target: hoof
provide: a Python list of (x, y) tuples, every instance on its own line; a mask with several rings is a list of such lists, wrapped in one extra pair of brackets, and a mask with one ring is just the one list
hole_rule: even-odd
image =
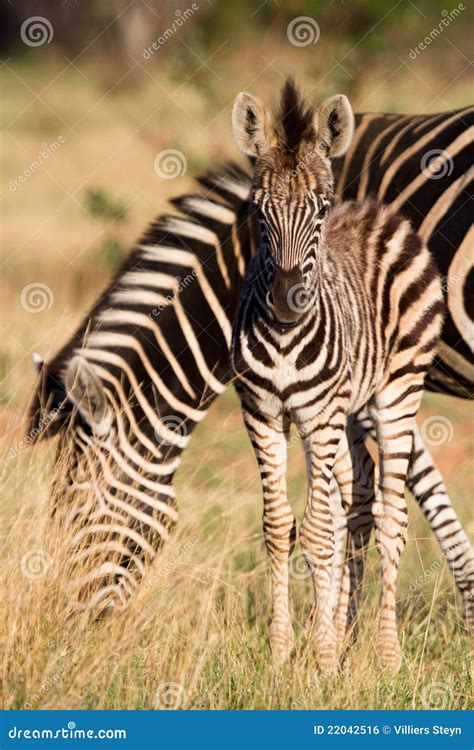
[(270, 627), (270, 633), (269, 633), (272, 656), (274, 666), (278, 668), (282, 667), (289, 659), (294, 646), (294, 635), (291, 626), (285, 627), (279, 624), (272, 625)]
[(316, 641), (317, 647), (317, 659), (321, 672), (325, 676), (333, 676), (337, 674), (339, 665), (339, 653), (336, 642), (335, 640), (330, 642), (326, 641), (322, 643)]
[[(313, 606), (310, 613), (308, 622), (311, 636), (316, 647), (318, 665), (323, 675), (328, 676), (336, 674), (338, 670), (341, 645), (338, 639), (336, 627), (330, 629), (327, 625), (323, 628), (322, 624), (317, 622), (317, 617), (316, 608)], [(342, 628), (342, 638), (344, 638), (344, 631)]]
[(474, 636), (474, 589), (462, 592), (464, 621), (464, 626), (468, 634), (472, 637)]
[(402, 663), (402, 652), (397, 638), (392, 640), (384, 640), (383, 642), (379, 642), (377, 649), (378, 657), (383, 667), (392, 675), (398, 674)]
[(332, 677), (337, 674), (338, 670), (339, 661), (334, 651), (333, 653), (329, 654), (330, 653), (320, 652), (318, 655), (318, 664), (320, 668), (322, 675), (326, 677)]
[(345, 644), (348, 631), (348, 609), (347, 607), (342, 611), (337, 610), (334, 620), (334, 624), (336, 636), (336, 640), (337, 648), (338, 652), (342, 650)]

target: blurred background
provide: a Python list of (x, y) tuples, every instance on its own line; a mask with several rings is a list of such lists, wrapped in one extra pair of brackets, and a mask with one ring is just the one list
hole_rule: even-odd
[[(230, 131), (230, 107), (237, 91), (248, 90), (272, 103), (285, 76), (293, 73), (314, 102), (338, 91), (348, 94), (358, 111), (436, 112), (464, 105), (468, 101), (472, 79), (469, 57), (472, 38), (472, 5), (443, 0), (272, 1), (164, 0), (9, 0), (0, 6), (2, 163), (2, 294), (6, 329), (0, 342), (2, 374), (7, 375), (4, 394), (15, 407), (22, 405), (33, 376), (30, 365), (31, 348), (46, 356), (65, 340), (127, 250), (155, 214), (164, 208), (167, 197), (188, 189), (192, 175), (210, 165), (238, 156)], [(156, 156), (170, 149), (182, 152), (175, 180), (161, 170)], [(21, 306), (21, 290), (34, 283), (39, 287), (39, 311), (33, 315)]]
[[(453, 0), (309, 0), (305, 2), (190, 0), (4, 0), (0, 7), (1, 98), (1, 242), (0, 435), (6, 458), (0, 466), (2, 481), (1, 528), (10, 539), (4, 557), (15, 565), (24, 545), (43, 547), (48, 525), (46, 508), (54, 447), (46, 445), (31, 452), (22, 442), (21, 421), (36, 378), (30, 356), (35, 350), (47, 359), (65, 342), (147, 223), (165, 208), (168, 197), (187, 191), (196, 172), (229, 159), (241, 160), (231, 138), (230, 109), (236, 93), (245, 89), (272, 103), (288, 73), (295, 75), (308, 99), (315, 102), (338, 91), (348, 94), (356, 110), (430, 113), (464, 106), (472, 96), (472, 4)], [(233, 390), (229, 388), (197, 430), (176, 478), (182, 519), (174, 545), (195, 535), (201, 540), (182, 566), (174, 567), (166, 584), (176, 600), (171, 619), (165, 598), (160, 622), (152, 626), (149, 643), (136, 627), (137, 648), (126, 648), (121, 662), (107, 660), (110, 635), (93, 648), (94, 659), (61, 667), (69, 682), (46, 680), (56, 642), (59, 655), (67, 637), (56, 628), (53, 609), (48, 616), (49, 578), (44, 581), (44, 604), (21, 604), (15, 578), (11, 579), (11, 612), (21, 605), (33, 617), (32, 632), (45, 638), (33, 644), (20, 611), (24, 640), (11, 660), (9, 708), (42, 693), (34, 707), (118, 708), (149, 707), (158, 679), (187, 684), (190, 705), (201, 707), (316, 707), (321, 700), (326, 707), (463, 707), (467, 699), (468, 666), (454, 586), (434, 539), (417, 507), (410, 506), (410, 535), (402, 571), (401, 606), (406, 627), (404, 647), (412, 660), (400, 683), (379, 687), (376, 671), (366, 673), (364, 656), (355, 682), (352, 675), (335, 698), (301, 691), (306, 672), (292, 674), (291, 691), (270, 696), (265, 624), (268, 620), (267, 563), (262, 540), (260, 482)], [(468, 501), (472, 486), (472, 426), (465, 402), (431, 396), (425, 400), (421, 420), (442, 413), (452, 428), (444, 441), (431, 445), (463, 522), (472, 530), (473, 518)], [(299, 516), (303, 508), (305, 491), (304, 464), (299, 446), (294, 446), (290, 463), (289, 495)], [(449, 705), (425, 706), (419, 692), (431, 680), (448, 686)], [(309, 601), (307, 581), (299, 581), (298, 607), (305, 612)], [(235, 626), (231, 644), (220, 626), (222, 610)], [(370, 648), (374, 614), (367, 614), (364, 647)], [(191, 627), (206, 607), (201, 642)], [(260, 684), (252, 676), (257, 652), (262, 654)], [(72, 637), (80, 661), (83, 648), (75, 631)], [(166, 654), (165, 665), (153, 661), (155, 653)], [(376, 600), (374, 585), (367, 589), (373, 606)], [(208, 642), (209, 658), (199, 649)], [(188, 666), (177, 664), (185, 652)], [(184, 591), (188, 609), (181, 607)]]

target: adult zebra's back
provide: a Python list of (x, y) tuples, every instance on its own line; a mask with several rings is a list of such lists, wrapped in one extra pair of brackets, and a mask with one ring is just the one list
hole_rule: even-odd
[(461, 110), (428, 116), (381, 114), (370, 113), (356, 116), (357, 128), (350, 148), (344, 160), (338, 163), (336, 189), (343, 198), (360, 200), (370, 193), (404, 214), (427, 244), (444, 278), (444, 289), (447, 299), (447, 313), (438, 354), (425, 382), (426, 389), (467, 398), (474, 398), (474, 232), (472, 222), (472, 195), (474, 175), (474, 107), (469, 107)]
[[(88, 556), (92, 568), (79, 598), (86, 604), (121, 604), (136, 587), (176, 517), (172, 479), (192, 430), (230, 378), (229, 347), (231, 326), (246, 265), (257, 244), (256, 228), (247, 203), (250, 179), (244, 171), (234, 167), (200, 179), (203, 192), (174, 201), (181, 217), (164, 217), (152, 225), (67, 345), (55, 357), (42, 366), (31, 410), (30, 434), (61, 434), (57, 466), (66, 467), (55, 480), (59, 506), (76, 525), (82, 554)], [(450, 144), (465, 138), (474, 111), (470, 108), (459, 113), (418, 118), (393, 115), (362, 115), (351, 151), (339, 168), (339, 187), (348, 198), (361, 180), (363, 158), (380, 134), (385, 151), (390, 150), (380, 167), (389, 175), (385, 200), (395, 200), (420, 173), (420, 160), (428, 148), (451, 149)], [(431, 482), (432, 468), (422, 443), (417, 462), (425, 462), (420, 476), (414, 476), (411, 489), (424, 508), (439, 538), (458, 539), (461, 532), (464, 542), (450, 558), (459, 582), (470, 580), (465, 549), (468, 543), (441, 484)], [(456, 151), (453, 172), (442, 179), (427, 181), (433, 188), (433, 204), (422, 204), (422, 187), (411, 194), (400, 209), (417, 213), (412, 219), (417, 227), (436, 207), (435, 197), (443, 195), (451, 184), (456, 195), (471, 165), (468, 146)], [(434, 241), (439, 229), (431, 232), (428, 244), (448, 281), (451, 313), (462, 305), (474, 276), (467, 274), (465, 284), (449, 284), (449, 267), (461, 247), (466, 253), (465, 233), (455, 232), (459, 244)], [(433, 131), (433, 138), (409, 155), (402, 168), (393, 170), (394, 154), (405, 142), (408, 118), (422, 136)], [(459, 199), (438, 203), (439, 223), (469, 222), (467, 205)], [(469, 396), (464, 357), (461, 370), (450, 378), (464, 382), (458, 395)], [(374, 192), (381, 175), (371, 168), (363, 189)], [(442, 341), (449, 348), (453, 342), (447, 327)], [(469, 340), (469, 325), (460, 325), (464, 342)], [(438, 362), (438, 382), (446, 365)], [(432, 130), (444, 121), (446, 129)], [(394, 129), (382, 136), (389, 124)]]

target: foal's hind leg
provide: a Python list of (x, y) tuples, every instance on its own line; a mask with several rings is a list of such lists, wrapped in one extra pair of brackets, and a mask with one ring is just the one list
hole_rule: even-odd
[(375, 424), (380, 461), (380, 476), (374, 511), (377, 547), (382, 560), (382, 589), (377, 649), (381, 662), (395, 674), (400, 668), (402, 656), (397, 629), (396, 603), (398, 568), (401, 556), (406, 544), (407, 534), (407, 504), (405, 496), (406, 476), (413, 445), (413, 435), (416, 414), (420, 403), (423, 385), (423, 376), (419, 371), (396, 377), (389, 377), (385, 386), (375, 396), (368, 408)]
[(364, 570), (365, 559), (372, 529), (374, 524), (372, 509), (374, 497), (374, 463), (358, 430), (351, 423), (340, 446), (334, 469), (346, 515), (348, 532), (346, 537), (345, 556), (341, 580), (339, 597), (334, 616), (338, 646), (340, 649), (348, 632), (355, 638), (357, 631), (357, 621)]
[(331, 610), (335, 613), (340, 603), (341, 591), (343, 584), (343, 579), (345, 572), (347, 536), (348, 536), (347, 521), (346, 511), (343, 507), (341, 494), (335, 476), (332, 477), (330, 491), (330, 501), (334, 523), (334, 530), (335, 552), (331, 577), (331, 589), (330, 594)]

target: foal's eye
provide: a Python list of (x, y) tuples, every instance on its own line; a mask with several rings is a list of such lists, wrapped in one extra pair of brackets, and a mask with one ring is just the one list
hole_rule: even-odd
[(264, 219), (264, 215), (262, 201), (254, 198), (253, 200), (253, 204), (254, 210), (258, 219), (261, 221), (265, 220)]
[(322, 206), (317, 215), (317, 218), (322, 218), (325, 216), (327, 209), (327, 205), (323, 205), (325, 206)]

